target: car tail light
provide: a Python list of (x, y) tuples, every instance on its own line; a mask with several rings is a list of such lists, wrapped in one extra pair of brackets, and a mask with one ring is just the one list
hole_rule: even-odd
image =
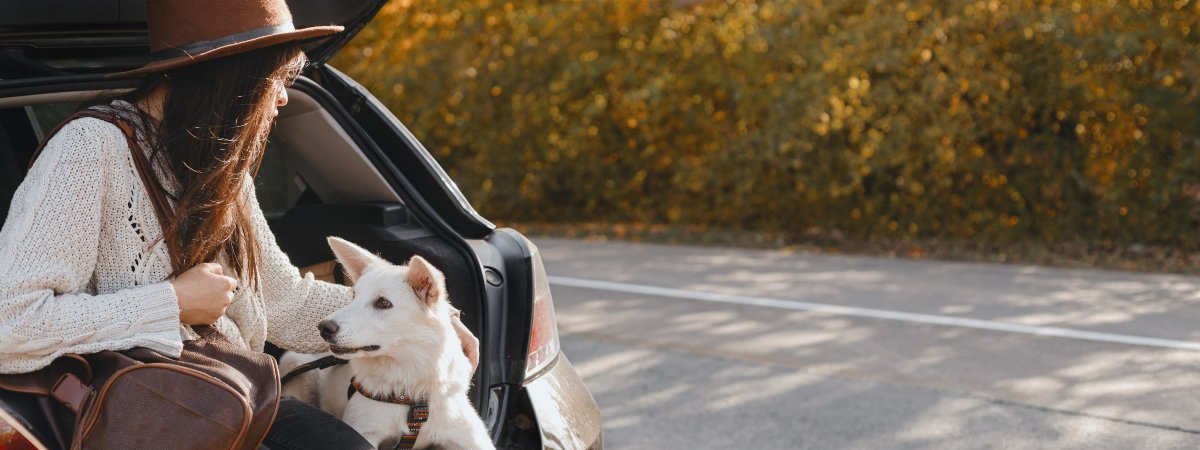
[(540, 254), (536, 246), (527, 240), (532, 253), (534, 294), (533, 315), (525, 374), (526, 382), (531, 381), (543, 372), (556, 358), (560, 350), (560, 346), (555, 313), (549, 282)]
[(42, 445), (35, 440), (22, 433), (24, 427), (14, 424), (4, 411), (0, 411), (0, 450), (46, 450), (46, 447)]

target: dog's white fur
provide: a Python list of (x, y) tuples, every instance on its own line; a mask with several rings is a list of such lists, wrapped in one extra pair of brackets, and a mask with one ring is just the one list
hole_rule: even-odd
[[(375, 446), (393, 443), (409, 430), (407, 424), (408, 406), (377, 401), (356, 393), (347, 401), (347, 391), (352, 376), (368, 391), (376, 394), (403, 393), (416, 397), (428, 396), (429, 420), (421, 427), (415, 449), (433, 445), (450, 449), (494, 449), (484, 425), (466, 395), (471, 376), (470, 364), (463, 352), (460, 341), (452, 326), (442, 273), (421, 257), (415, 255), (406, 267), (394, 265), (345, 240), (330, 236), (329, 244), (354, 284), (354, 300), (325, 319), (337, 325), (338, 331), (325, 337), (339, 357), (350, 360), (348, 364), (308, 372), (290, 381), (283, 388), (284, 395), (293, 395), (340, 418), (363, 435)], [(281, 372), (286, 373), (298, 366), (329, 354), (312, 355), (289, 352), (281, 358)], [(391, 303), (390, 308), (380, 308), (377, 303), (381, 298)], [(353, 350), (378, 345), (378, 350)]]

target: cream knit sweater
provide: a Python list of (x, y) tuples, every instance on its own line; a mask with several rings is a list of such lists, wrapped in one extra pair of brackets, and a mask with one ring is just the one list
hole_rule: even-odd
[[(181, 325), (175, 290), (166, 279), (172, 268), (152, 204), (133, 163), (123, 132), (110, 122), (85, 117), (68, 123), (51, 138), (17, 191), (0, 235), (0, 373), (18, 373), (40, 369), (62, 354), (146, 347), (174, 357), (180, 354), (184, 340), (192, 336), (190, 329)], [(312, 353), (328, 349), (316, 330), (318, 322), (351, 300), (350, 288), (315, 280), (310, 273), (303, 277), (279, 248), (256, 200), (248, 204), (261, 251), (259, 292), (240, 288), (217, 326), (228, 338), (260, 351), (267, 340), (289, 350)], [(129, 103), (113, 102), (118, 111), (130, 111)], [(177, 188), (167, 177), (163, 182), (172, 193)]]

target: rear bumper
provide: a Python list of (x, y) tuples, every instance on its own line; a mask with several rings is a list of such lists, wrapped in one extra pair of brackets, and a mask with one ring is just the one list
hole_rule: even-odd
[(553, 366), (540, 376), (524, 387), (535, 413), (543, 448), (571, 450), (578, 449), (603, 449), (601, 416), (598, 406), (586, 386), (565, 355), (560, 354)]

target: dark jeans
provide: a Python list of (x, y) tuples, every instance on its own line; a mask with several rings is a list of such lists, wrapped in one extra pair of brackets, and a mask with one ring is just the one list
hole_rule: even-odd
[(275, 450), (306, 450), (341, 449), (349, 450), (372, 449), (371, 444), (352, 428), (328, 413), (300, 401), (292, 397), (284, 397), (281, 401), (277, 416), (260, 449)]

